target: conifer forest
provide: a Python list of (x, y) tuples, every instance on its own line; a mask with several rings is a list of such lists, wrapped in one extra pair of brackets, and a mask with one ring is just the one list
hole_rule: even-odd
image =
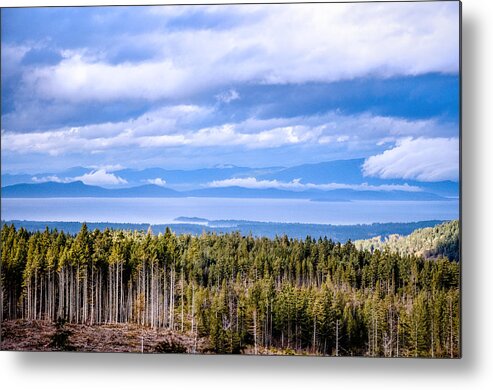
[[(57, 330), (51, 339), (51, 343), (64, 343), (71, 338), (66, 327), (124, 325), (149, 333), (163, 331), (192, 340), (188, 347), (163, 345), (152, 352), (280, 354), (297, 354), (327, 356), (405, 357), (429, 357), (460, 358), (460, 259), (449, 259), (450, 244), (443, 253), (435, 251), (432, 258), (409, 252), (392, 250), (391, 246), (361, 245), (359, 250), (351, 241), (341, 243), (325, 238), (296, 239), (280, 236), (273, 239), (231, 233), (223, 234), (205, 232), (201, 235), (175, 234), (169, 229), (155, 236), (152, 231), (90, 230), (84, 224), (76, 236), (55, 230), (32, 232), (6, 224), (1, 229), (2, 323), (57, 324)], [(427, 235), (443, 236), (442, 230), (458, 229), (457, 220), (430, 230)], [(142, 352), (146, 348), (142, 337)]]

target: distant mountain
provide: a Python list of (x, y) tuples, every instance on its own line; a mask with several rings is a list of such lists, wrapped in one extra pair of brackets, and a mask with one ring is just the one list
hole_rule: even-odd
[(274, 188), (258, 189), (247, 188), (235, 186), (230, 187), (208, 188), (185, 192), (187, 196), (196, 197), (208, 197), (231, 198), (263, 198), (286, 199), (308, 199), (311, 197), (311, 193), (306, 191), (302, 192), (291, 191), (276, 189)]
[(445, 198), (429, 192), (390, 191), (362, 191), (347, 189), (337, 189), (339, 190), (321, 191), (317, 193), (318, 197), (313, 196), (311, 199), (317, 201), (332, 201), (341, 199), (367, 201), (373, 200), (398, 201), (427, 201), (444, 200)]
[(129, 185), (139, 185), (143, 183), (147, 183), (151, 180), (158, 178), (165, 180), (168, 186), (185, 189), (196, 188), (202, 184), (218, 180), (223, 180), (242, 175), (253, 170), (250, 168), (231, 166), (222, 167), (209, 168), (190, 170), (170, 170), (159, 168), (150, 168), (139, 170), (125, 169), (112, 172), (119, 177), (127, 181)]
[(23, 184), (36, 183), (35, 179), (50, 181), (49, 178), (57, 177), (62, 181), (67, 178), (70, 179), (78, 177), (91, 172), (94, 169), (82, 167), (73, 167), (66, 170), (59, 172), (55, 173), (51, 172), (47, 172), (34, 174), (10, 174), (6, 173), (1, 175), (1, 183), (2, 187), (17, 184)]
[(284, 168), (275, 172), (270, 172), (256, 176), (260, 179), (275, 180), (289, 182), (296, 179), (300, 179), (305, 183), (323, 184), (328, 183), (360, 184), (368, 179), (363, 180), (361, 171), (361, 167), (364, 163), (364, 159), (353, 159), (349, 160), (340, 160), (311, 164), (306, 164), (288, 168)]
[(154, 185), (147, 185), (129, 188), (109, 189), (87, 185), (79, 181), (68, 183), (60, 183), (50, 182), (35, 184), (19, 184), (3, 187), (1, 191), (2, 198), (42, 198), (65, 197), (178, 197), (182, 196), (180, 193), (171, 189), (161, 187)]
[(331, 201), (372, 200), (443, 200), (444, 198), (434, 194), (425, 192), (385, 191), (361, 191), (346, 189), (342, 189), (326, 191), (319, 190), (297, 191), (292, 191), (269, 188), (265, 189), (255, 189), (231, 186), (233, 187), (207, 188), (182, 192), (176, 191), (172, 189), (154, 185), (146, 185), (127, 188), (110, 189), (87, 185), (79, 181), (68, 183), (62, 183), (50, 182), (34, 184), (16, 184), (2, 188), (2, 197), (7, 198), (81, 197), (131, 197), (135, 198), (160, 197), (206, 197), (229, 198), (255, 198), (278, 199), (307, 199), (317, 201)]
[(10, 174), (6, 173), (8, 174), (2, 174), (1, 177), (1, 185), (2, 187), (16, 184), (25, 183), (32, 183), (32, 179), (33, 175), (25, 174)]
[(110, 190), (95, 186), (86, 185), (80, 181), (75, 181), (77, 182), (65, 183), (50, 182), (35, 184), (17, 184), (10, 186), (2, 187), (2, 197), (6, 198), (13, 197), (25, 198), (42, 197), (99, 197), (106, 196), (110, 191)]
[(112, 196), (116, 195), (116, 197), (181, 197), (184, 195), (179, 192), (172, 189), (154, 185), (148, 184), (150, 185), (146, 185), (128, 188), (116, 189), (109, 190)]
[(414, 185), (418, 186), (424, 190), (428, 192), (432, 192), (438, 195), (446, 197), (459, 197), (459, 183), (457, 182), (450, 181), (430, 182), (426, 182), (408, 181), (408, 185)]
[(197, 223), (207, 223), (210, 221), (207, 219), (196, 217), (187, 217), (181, 216), (176, 218), (173, 220), (178, 222)]
[[(166, 188), (184, 192), (190, 192), (190, 196), (214, 196), (209, 194), (217, 193), (221, 197), (225, 197), (228, 192), (234, 197), (244, 196), (249, 197), (257, 197), (258, 191), (262, 191), (262, 195), (271, 198), (285, 197), (290, 198), (307, 198), (321, 200), (375, 199), (418, 200), (429, 200), (444, 197), (458, 198), (459, 194), (459, 183), (451, 181), (431, 182), (421, 182), (413, 180), (393, 179), (386, 179), (363, 176), (362, 171), (363, 159), (350, 159), (308, 164), (291, 167), (277, 167), (255, 168), (226, 165), (200, 169), (186, 170), (172, 170), (160, 168), (148, 168), (140, 170), (130, 169), (112, 170), (112, 174), (126, 181), (125, 187), (132, 188), (156, 183), (157, 178), (160, 182), (156, 184), (166, 183)], [(270, 188), (262, 190), (250, 188), (228, 187), (230, 189), (212, 188), (206, 188), (211, 182), (241, 178), (253, 178), (259, 180), (286, 182), (298, 180), (303, 184), (322, 184), (335, 183), (355, 185), (366, 183), (374, 186), (391, 184), (396, 185), (408, 184), (423, 189), (420, 193), (401, 193), (397, 191), (391, 193), (382, 191), (369, 193), (361, 191), (350, 196), (348, 192), (336, 192), (320, 191), (322, 196), (317, 195), (317, 191), (306, 191), (301, 195), (292, 191)], [(34, 184), (34, 176), (37, 180), (68, 181), (91, 172), (91, 168), (76, 167), (57, 173), (45, 173), (34, 175), (21, 174), (17, 175), (7, 174), (2, 174), (2, 187), (19, 184)], [(159, 190), (150, 188), (148, 196), (161, 196)], [(387, 198), (381, 194), (389, 194)]]
[(78, 166), (70, 168), (58, 173), (53, 172), (49, 173), (33, 175), (34, 176), (40, 177), (47, 176), (58, 176), (62, 178), (68, 178), (81, 176), (85, 174), (89, 173), (94, 170), (94, 168), (90, 168)]
[(303, 183), (323, 184), (332, 183), (357, 184), (366, 183), (373, 185), (395, 184), (400, 185), (406, 184), (422, 188), (424, 192), (427, 192), (446, 197), (457, 197), (459, 193), (459, 183), (451, 181), (429, 182), (422, 182), (414, 180), (394, 179), (385, 179), (374, 177), (363, 176), (362, 169), (365, 159), (350, 159), (348, 160), (340, 160), (311, 164), (306, 164), (288, 168), (285, 168), (266, 173), (262, 173), (255, 176), (257, 179), (270, 180), (274, 180), (288, 182), (299, 179)]

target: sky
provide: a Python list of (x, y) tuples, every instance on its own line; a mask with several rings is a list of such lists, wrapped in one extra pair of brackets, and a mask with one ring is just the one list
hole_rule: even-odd
[(92, 167), (100, 178), (118, 186), (118, 177), (110, 173), (120, 167), (139, 169), (151, 167), (191, 169), (229, 164), (252, 167), (287, 166), (344, 159), (365, 158), (362, 169), (364, 176), (425, 181), (459, 180), (459, 2), (447, 2), (257, 5), (32, 8), (2, 9), (1, 62), (1, 151), (2, 173), (58, 172), (74, 166)]

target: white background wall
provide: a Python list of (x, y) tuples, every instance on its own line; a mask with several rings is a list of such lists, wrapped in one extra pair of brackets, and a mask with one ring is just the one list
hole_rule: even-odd
[[(492, 79), (493, 67), (493, 2), (484, 0), (463, 0), (463, 247), (463, 359), (454, 361), (436, 360), (321, 358), (291, 358), (220, 356), (163, 356), (151, 355), (60, 353), (26, 353), (0, 352), (0, 387), (4, 389), (94, 389), (104, 388), (127, 389), (183, 388), (242, 389), (268, 388), (299, 389), (373, 389), (476, 389), (493, 388), (493, 301), (493, 216), (492, 212), (493, 192), (493, 130), (491, 118), (493, 111)], [(136, 4), (136, 0), (43, 0), (39, 1), (3, 0), (1, 6), (47, 5)], [(145, 0), (141, 4), (191, 3), (185, 0), (164, 1)], [(216, 4), (222, 1), (210, 0)]]

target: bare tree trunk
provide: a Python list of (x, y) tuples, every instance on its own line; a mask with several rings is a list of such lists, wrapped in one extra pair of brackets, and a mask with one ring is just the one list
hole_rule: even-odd
[(119, 310), (120, 320), (121, 322), (125, 322), (125, 319), (123, 318), (124, 312), (124, 298), (123, 279), (123, 259), (120, 266), (120, 306)]
[(339, 350), (339, 320), (336, 320), (336, 357), (338, 356)]
[(313, 339), (312, 344), (314, 354), (316, 351), (316, 317), (314, 314), (313, 323)]
[(182, 269), (181, 276), (181, 331), (183, 334), (184, 330), (184, 278), (183, 271)]
[(452, 299), (453, 298), (449, 297), (449, 312), (450, 330), (450, 357), (452, 358), (454, 357), (453, 350), (453, 320), (452, 303)]
[(93, 325), (94, 323), (94, 306), (95, 302), (94, 291), (94, 266), (91, 259), (91, 287), (90, 285), (91, 291), (91, 298), (90, 317), (90, 324)]
[(76, 277), (76, 290), (75, 294), (76, 306), (75, 308), (76, 312), (76, 323), (79, 323), (80, 305), (80, 275), (79, 264), (77, 264)]
[(103, 312), (107, 318), (110, 323), (113, 321), (112, 302), (113, 304), (113, 288), (112, 290), (113, 282), (113, 271), (112, 267), (109, 267), (107, 276), (106, 277), (106, 292), (105, 290), (106, 297), (104, 301)]
[(414, 321), (415, 331), (415, 357), (419, 356), (418, 355), (418, 325), (416, 320)]
[(394, 343), (393, 336), (393, 330), (394, 332), (393, 326), (393, 312), (391, 304), (389, 304), (389, 319), (390, 337), (390, 355), (388, 356), (392, 357), (393, 353), (393, 341)]
[(166, 265), (164, 265), (163, 278), (163, 319), (164, 319), (163, 323), (164, 327), (168, 327), (169, 322), (168, 321), (169, 317), (168, 308), (168, 300), (167, 279), (167, 270)]
[(432, 324), (431, 335), (431, 357), (434, 358), (434, 331), (435, 333), (434, 326), (434, 315), (432, 315), (432, 319), (431, 320)]
[(154, 328), (155, 328), (155, 320), (154, 301), (154, 289), (155, 285), (154, 284), (154, 263), (152, 263), (151, 266), (151, 327)]
[(400, 318), (398, 314), (397, 319), (397, 336), (396, 334), (397, 339), (396, 352), (396, 356), (399, 357), (399, 340), (400, 322)]
[(35, 272), (35, 282), (34, 293), (33, 308), (34, 318), (36, 321), (37, 317), (37, 269)]
[(84, 323), (87, 323), (88, 319), (88, 274), (88, 270), (87, 265), (85, 265), (84, 278)]
[(254, 352), (256, 356), (258, 354), (257, 335), (257, 313), (256, 309), (254, 309), (253, 314), (254, 327), (253, 332), (254, 330)]
[(174, 329), (174, 282), (175, 284), (174, 275), (174, 270), (172, 267), (170, 278), (171, 278), (170, 283), (171, 283), (170, 292), (170, 300), (169, 317), (170, 315), (169, 321), (170, 327), (173, 331)]
[(192, 306), (191, 311), (192, 309), (191, 318), (191, 332), (194, 333), (194, 325), (195, 311), (194, 292), (194, 284), (192, 281)]

